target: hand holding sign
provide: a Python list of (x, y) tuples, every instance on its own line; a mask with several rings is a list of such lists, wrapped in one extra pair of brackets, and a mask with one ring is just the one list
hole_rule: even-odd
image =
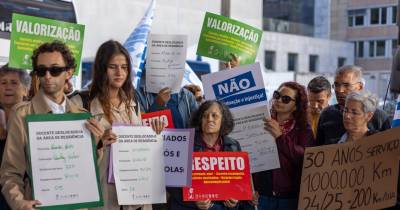
[(280, 127), (278, 122), (275, 120), (269, 117), (265, 117), (264, 120), (264, 125), (265, 125), (264, 129), (270, 133), (275, 139), (282, 135), (282, 131)]
[(170, 99), (171, 97), (171, 89), (167, 87), (166, 87), (162, 89), (161, 89), (158, 94), (155, 100), (156, 103), (161, 106), (166, 106), (166, 105)]
[(231, 54), (232, 58), (230, 61), (224, 63), (226, 69), (231, 69), (236, 67), (240, 65), (240, 57), (235, 55), (236, 54), (231, 53), (230, 56)]
[(103, 138), (102, 136), (103, 143), (105, 146), (110, 145), (113, 143), (115, 143), (117, 139), (117, 135), (113, 132), (112, 133), (112, 128), (108, 129), (104, 132)]

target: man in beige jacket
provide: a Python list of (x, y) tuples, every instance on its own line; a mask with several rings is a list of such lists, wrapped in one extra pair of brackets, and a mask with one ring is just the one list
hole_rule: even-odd
[[(0, 171), (0, 183), (2, 186), (2, 192), (11, 208), (17, 210), (34, 210), (36, 205), (41, 203), (37, 200), (32, 200), (31, 184), (26, 177), (31, 177), (28, 156), (28, 146), (27, 129), (25, 121), (25, 116), (32, 114), (38, 114), (51, 113), (56, 114), (85, 112), (85, 110), (74, 105), (64, 94), (64, 87), (67, 80), (71, 78), (76, 64), (71, 52), (66, 45), (57, 41), (50, 43), (44, 43), (35, 50), (32, 58), (32, 62), (34, 73), (39, 77), (40, 83), (40, 88), (38, 93), (28, 102), (23, 102), (17, 105), (11, 115), (8, 123), (9, 127), (6, 145)], [(86, 126), (96, 138), (96, 144), (104, 133), (104, 128), (94, 119), (89, 119)]]

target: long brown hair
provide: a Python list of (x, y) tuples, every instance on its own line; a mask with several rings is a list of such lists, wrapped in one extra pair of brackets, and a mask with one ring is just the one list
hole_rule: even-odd
[[(115, 55), (120, 54), (124, 55), (126, 59), (128, 66), (127, 78), (122, 86), (119, 90), (118, 94), (120, 98), (122, 103), (126, 106), (126, 110), (128, 110), (128, 114), (130, 122), (132, 121), (131, 116), (132, 112), (130, 108), (131, 106), (131, 101), (135, 100), (134, 95), (134, 88), (132, 84), (131, 75), (131, 71), (132, 67), (130, 58), (129, 54), (125, 48), (118, 42), (113, 40), (109, 40), (102, 44), (97, 51), (95, 59), (92, 70), (92, 83), (90, 87), (89, 96), (89, 100), (92, 101), (96, 97), (97, 97), (103, 109), (106, 119), (112, 124), (113, 122), (111, 114), (111, 104), (109, 98), (109, 79), (107, 76), (107, 71), (108, 65), (110, 61)], [(121, 97), (124, 94), (126, 98)]]

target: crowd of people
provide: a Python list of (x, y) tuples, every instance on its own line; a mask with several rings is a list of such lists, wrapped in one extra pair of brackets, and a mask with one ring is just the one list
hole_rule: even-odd
[[(183, 88), (175, 94), (167, 87), (156, 93), (146, 91), (144, 76), (141, 80), (141, 84), (136, 89), (132, 84), (131, 62), (128, 51), (117, 41), (109, 40), (100, 46), (94, 59), (92, 83), (89, 90), (67, 95), (70, 91), (69, 81), (76, 67), (75, 60), (71, 52), (64, 43), (57, 41), (40, 45), (33, 53), (31, 76), (22, 70), (12, 68), (5, 64), (0, 71), (0, 147), (1, 155), (0, 181), (2, 196), (0, 202), (0, 209), (33, 210), (40, 204), (40, 200), (33, 200), (30, 167), (27, 152), (28, 137), (25, 119), (26, 115), (50, 113), (55, 114), (89, 112), (94, 116), (86, 122), (86, 126), (96, 139), (97, 159), (104, 205), (95, 209), (113, 210), (128, 209), (161, 209), (184, 210), (188, 209), (214, 210), (249, 209), (270, 210), (297, 210), (299, 196), (304, 152), (307, 147), (358, 141), (364, 137), (390, 128), (390, 121), (386, 113), (377, 107), (378, 99), (366, 90), (362, 77), (362, 68), (352, 65), (340, 67), (336, 72), (333, 85), (325, 78), (321, 76), (312, 79), (306, 87), (296, 82), (290, 81), (283, 83), (273, 93), (271, 111), (271, 118), (264, 118), (264, 129), (272, 135), (276, 143), (281, 168), (252, 174), (254, 189), (253, 200), (241, 201), (234, 198), (223, 201), (212, 201), (208, 200), (193, 202), (183, 201), (181, 188), (167, 188), (168, 204), (152, 205), (118, 206), (115, 184), (107, 182), (110, 145), (116, 142), (118, 136), (110, 129), (114, 122), (141, 126), (141, 113), (167, 109), (171, 110), (174, 128), (196, 128), (194, 151), (218, 152), (229, 151), (241, 151), (240, 144), (228, 136), (234, 126), (233, 117), (228, 107), (220, 101), (205, 101), (200, 88), (193, 85)], [(162, 132), (165, 124), (154, 119), (150, 124), (156, 133)], [(228, 71), (240, 64), (239, 59), (232, 54), (232, 60), (226, 64)], [(336, 96), (337, 104), (329, 105), (332, 87)]]

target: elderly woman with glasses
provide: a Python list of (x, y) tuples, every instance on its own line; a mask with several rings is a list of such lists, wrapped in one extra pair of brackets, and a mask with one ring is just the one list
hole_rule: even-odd
[[(271, 134), (275, 139), (277, 146), (280, 164), (280, 168), (255, 174), (254, 177), (255, 188), (259, 195), (258, 204), (258, 209), (278, 210), (281, 209), (297, 209), (302, 169), (302, 163), (305, 147), (313, 145), (314, 141), (313, 133), (308, 122), (308, 101), (305, 87), (295, 82), (286, 82), (281, 84), (278, 90), (274, 92), (273, 96), (271, 112), (271, 119), (265, 119), (265, 130)], [(256, 205), (256, 202), (251, 203)]]
[(368, 123), (372, 118), (376, 109), (377, 105), (377, 98), (373, 95), (367, 91), (351, 92), (346, 98), (345, 106), (343, 112), (343, 122), (346, 132), (341, 138), (338, 143), (342, 143), (352, 141), (356, 141), (366, 136), (376, 133), (377, 131), (368, 128)]

